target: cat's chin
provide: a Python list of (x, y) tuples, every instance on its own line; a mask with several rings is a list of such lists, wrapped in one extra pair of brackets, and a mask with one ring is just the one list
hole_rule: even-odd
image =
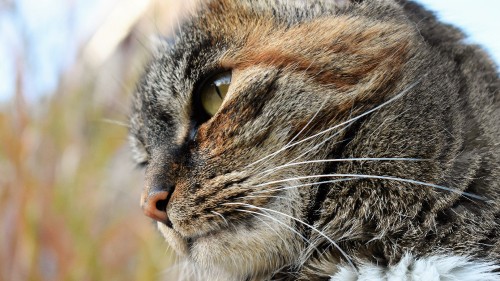
[(158, 227), (158, 228), (169, 244), (170, 246), (178, 255), (186, 257), (189, 253), (189, 249), (187, 240), (181, 236), (178, 232), (171, 228), (165, 225), (164, 223), (159, 222), (157, 223)]
[(177, 230), (162, 223), (158, 221), (158, 228), (166, 240), (175, 251), (178, 255), (189, 258), (193, 253), (193, 245), (201, 244), (205, 244), (204, 248), (205, 247), (216, 247), (218, 239), (231, 236), (227, 230), (222, 229), (203, 232), (198, 231), (197, 233), (190, 235)]
[[(224, 229), (193, 238), (185, 238), (178, 232), (162, 223), (158, 223), (158, 227), (168, 243), (177, 253), (208, 272), (218, 272), (230, 276), (230, 280), (245, 280), (248, 276), (257, 277), (262, 277), (270, 274), (273, 269), (279, 268), (292, 262), (290, 258), (298, 255), (301, 250), (301, 245), (293, 235), (287, 235), (287, 231), (280, 231), (279, 226), (274, 230), (271, 230), (268, 225), (262, 228), (250, 231), (236, 227), (229, 230)], [(289, 247), (293, 245), (296, 247)]]

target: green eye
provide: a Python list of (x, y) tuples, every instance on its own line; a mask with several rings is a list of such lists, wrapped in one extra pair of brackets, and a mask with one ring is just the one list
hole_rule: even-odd
[(231, 81), (231, 72), (225, 72), (212, 77), (201, 87), (200, 97), (201, 105), (206, 113), (211, 117), (215, 114), (221, 105), (229, 89)]

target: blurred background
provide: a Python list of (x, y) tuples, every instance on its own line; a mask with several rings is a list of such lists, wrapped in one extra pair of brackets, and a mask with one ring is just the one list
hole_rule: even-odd
[[(166, 34), (176, 28), (180, 17), (193, 1), (156, 0), (0, 0), (0, 281), (35, 280), (169, 280), (169, 269), (175, 258), (148, 218), (143, 216), (138, 204), (142, 185), (142, 172), (134, 168), (128, 152), (126, 139), (128, 104), (134, 85), (150, 54), (150, 39), (153, 34)], [(483, 44), (496, 61), (500, 61), (500, 21), (497, 14), (500, 9), (500, 1), (489, 0), (471, 1), (441, 1), (421, 0), (421, 2), (437, 12), (443, 20), (460, 25), (470, 37), (469, 42)]]

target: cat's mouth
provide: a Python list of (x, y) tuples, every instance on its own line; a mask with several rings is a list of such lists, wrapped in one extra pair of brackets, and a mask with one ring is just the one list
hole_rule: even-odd
[(162, 222), (158, 222), (158, 228), (167, 241), (171, 246), (179, 255), (186, 256), (190, 255), (190, 250), (194, 244), (201, 240), (207, 241), (215, 239), (223, 233), (227, 232), (227, 229), (223, 228), (201, 231), (188, 235), (184, 234), (173, 227)]
[(186, 235), (176, 229), (175, 220), (172, 228), (159, 221), (158, 228), (172, 249), (180, 256), (186, 259), (202, 269), (211, 271), (216, 270), (235, 277), (223, 280), (247, 280), (245, 276), (258, 274), (255, 272), (262, 272), (267, 273), (272, 270), (273, 260), (281, 260), (285, 265), (289, 262), (288, 258), (295, 257), (301, 250), (302, 244), (284, 222), (277, 223), (273, 218), (268, 220), (264, 217), (257, 221), (231, 224), (227, 228), (224, 223), (218, 228), (201, 230)]
[(215, 237), (221, 233), (227, 231), (226, 229), (221, 227), (222, 228), (201, 231), (188, 235), (184, 235), (180, 232), (174, 229), (174, 231), (178, 232), (180, 236), (184, 238), (188, 244), (192, 244), (196, 242), (197, 240), (202, 239), (209, 239), (213, 237)]

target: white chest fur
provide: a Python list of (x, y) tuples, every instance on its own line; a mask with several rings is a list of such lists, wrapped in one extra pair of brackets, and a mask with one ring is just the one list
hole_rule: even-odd
[(433, 256), (417, 259), (408, 254), (396, 265), (389, 267), (384, 267), (373, 264), (367, 264), (360, 266), (358, 272), (353, 271), (351, 267), (341, 267), (337, 273), (329, 281), (412, 281), (489, 281), (500, 280), (500, 272), (493, 271), (500, 269), (500, 267), (490, 262), (473, 261), (465, 257), (455, 256)]

